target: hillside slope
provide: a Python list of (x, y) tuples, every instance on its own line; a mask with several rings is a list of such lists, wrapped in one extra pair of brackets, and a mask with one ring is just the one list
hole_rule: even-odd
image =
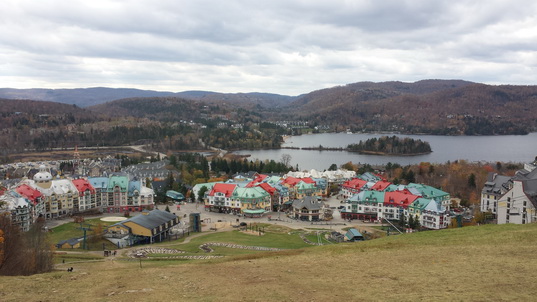
[(430, 80), (430, 81), (405, 84), (396, 82), (378, 83), (359, 83), (317, 91), (300, 97), (288, 107), (299, 118), (310, 121), (314, 124), (329, 124), (358, 131), (398, 131), (406, 133), (421, 133), (459, 135), (525, 134), (537, 130), (537, 111), (533, 109), (537, 103), (537, 86), (495, 86), (459, 81), (450, 81)]
[[(537, 286), (534, 281), (537, 276), (537, 224), (527, 225), (491, 225), (402, 235), (358, 243), (349, 243), (297, 250), (238, 256), (221, 260), (207, 260), (203, 262), (144, 262), (141, 269), (138, 262), (113, 261), (73, 264), (74, 273), (57, 272), (25, 277), (0, 277), (0, 290), (2, 301), (69, 301), (76, 297), (77, 301), (266, 301), (405, 301), (414, 300), (453, 301), (498, 301), (502, 300), (533, 301)], [(28, 290), (28, 284), (32, 284), (32, 290)]]

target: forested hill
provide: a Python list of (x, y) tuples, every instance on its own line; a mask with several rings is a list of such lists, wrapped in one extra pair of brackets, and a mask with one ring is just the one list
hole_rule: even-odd
[(87, 107), (121, 99), (143, 97), (176, 97), (193, 100), (216, 101), (232, 103), (242, 105), (259, 105), (265, 107), (277, 107), (289, 104), (296, 97), (267, 93), (221, 93), (206, 91), (195, 91), (173, 92), (120, 88), (96, 87), (92, 88), (60, 89), (24, 89), (0, 88), (0, 98), (13, 99), (28, 99), (55, 102), (69, 104), (74, 104), (80, 107)]
[(89, 110), (99, 113), (106, 114), (110, 114), (114, 116), (122, 116), (145, 117), (161, 120), (172, 120), (177, 121), (182, 119), (187, 120), (191, 120), (197, 118), (203, 111), (204, 107), (204, 103), (175, 97), (147, 97), (145, 98), (128, 98), (88, 107)]
[(537, 110), (533, 110), (537, 104), (537, 86), (495, 86), (459, 81), (430, 80), (407, 84), (397, 82), (379, 83), (359, 83), (312, 92), (299, 98), (289, 106), (289, 114), (301, 119), (311, 121), (312, 124), (327, 124), (345, 129), (350, 128), (354, 131), (399, 131), (405, 133), (423, 133), (457, 135), (522, 134), (537, 130)]

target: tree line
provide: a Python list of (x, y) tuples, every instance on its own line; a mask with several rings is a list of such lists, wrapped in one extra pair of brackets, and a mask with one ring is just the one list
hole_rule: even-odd
[(365, 141), (361, 141), (357, 144), (351, 144), (347, 146), (348, 150), (356, 152), (388, 154), (396, 154), (405, 155), (429, 153), (432, 152), (430, 144), (419, 139), (405, 138), (400, 138), (396, 136), (384, 136), (379, 138), (372, 138)]

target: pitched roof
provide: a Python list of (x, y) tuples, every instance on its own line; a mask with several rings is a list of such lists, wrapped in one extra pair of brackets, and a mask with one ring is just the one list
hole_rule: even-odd
[(88, 180), (84, 179), (74, 179), (76, 180), (72, 180), (72, 182), (75, 186), (78, 191), (80, 196), (83, 196), (85, 191), (89, 190), (92, 194), (95, 194), (95, 190)]
[(236, 184), (216, 183), (218, 184), (215, 184), (209, 194), (207, 195), (212, 196), (213, 196), (217, 193), (221, 193), (225, 194), (225, 197), (231, 197), (233, 193), (237, 186)]
[(323, 202), (319, 200), (316, 196), (305, 196), (304, 198), (295, 200), (293, 202), (292, 207), (296, 209), (300, 209), (305, 208), (311, 211), (312, 210), (319, 210), (323, 207)]
[(434, 187), (422, 184), (411, 183), (407, 185), (407, 188), (413, 188), (417, 189), (420, 193), (422, 197), (431, 198), (435, 198), (445, 196), (450, 194)]
[(89, 177), (88, 180), (94, 188), (105, 189), (107, 189), (108, 185), (108, 180), (110, 180), (106, 177)]
[(385, 192), (377, 191), (363, 191), (358, 194), (357, 193), (358, 201), (372, 203), (383, 203), (385, 199)]
[(358, 189), (358, 190), (364, 187), (367, 183), (368, 182), (359, 178), (354, 178), (354, 179), (344, 182), (342, 186), (347, 188), (354, 189)]
[(377, 181), (371, 188), (371, 190), (383, 191), (392, 183), (385, 181)]
[(358, 230), (354, 228), (350, 228), (345, 235), (348, 239), (352, 239), (356, 237), (364, 238), (363, 237), (363, 236)]
[(424, 211), (428, 211), (438, 213), (442, 213), (446, 211), (445, 207), (444, 207), (434, 200), (432, 198), (425, 208)]
[(121, 191), (123, 192), (127, 192), (128, 186), (128, 181), (129, 181), (127, 176), (119, 175), (112, 175), (109, 180), (108, 187), (108, 188), (111, 192), (115, 186), (119, 186)]
[(385, 195), (384, 204), (386, 205), (401, 206), (405, 208), (407, 207), (415, 201), (419, 196), (407, 193), (406, 191), (395, 191), (391, 192), (386, 192)]
[(237, 187), (233, 193), (233, 197), (240, 198), (246, 198), (250, 199), (255, 198), (262, 198), (267, 197), (270, 195), (263, 188), (259, 187), (247, 188), (243, 188)]
[(149, 229), (153, 229), (165, 223), (177, 218), (177, 216), (173, 214), (166, 211), (162, 211), (157, 209), (153, 209), (155, 210), (145, 212), (148, 214), (142, 214), (135, 216), (114, 225), (122, 225), (128, 222), (132, 222), (137, 224), (145, 228)]
[(260, 187), (271, 195), (273, 195), (276, 190), (277, 189), (273, 187), (267, 183), (262, 183), (258, 185)]
[(22, 184), (16, 188), (16, 192), (30, 200), (35, 206), (38, 202), (37, 203), (37, 198), (43, 197), (42, 196), (41, 192), (36, 189), (33, 188), (26, 184)]
[(427, 205), (432, 201), (430, 200), (434, 201), (433, 199), (429, 199), (423, 198), (419, 197), (421, 198), (417, 198), (410, 206), (417, 209), (424, 210)]

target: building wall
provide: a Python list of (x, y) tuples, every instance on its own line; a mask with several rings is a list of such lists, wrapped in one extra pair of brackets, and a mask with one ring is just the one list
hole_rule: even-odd
[(508, 223), (521, 224), (536, 222), (536, 210), (531, 202), (524, 192), (522, 182), (514, 180), (512, 189), (505, 194), (498, 200), (497, 223), (502, 224)]
[(136, 235), (140, 235), (149, 237), (153, 235), (152, 234), (151, 230), (141, 226), (133, 222), (129, 221), (125, 222), (123, 224), (131, 229), (132, 234)]

